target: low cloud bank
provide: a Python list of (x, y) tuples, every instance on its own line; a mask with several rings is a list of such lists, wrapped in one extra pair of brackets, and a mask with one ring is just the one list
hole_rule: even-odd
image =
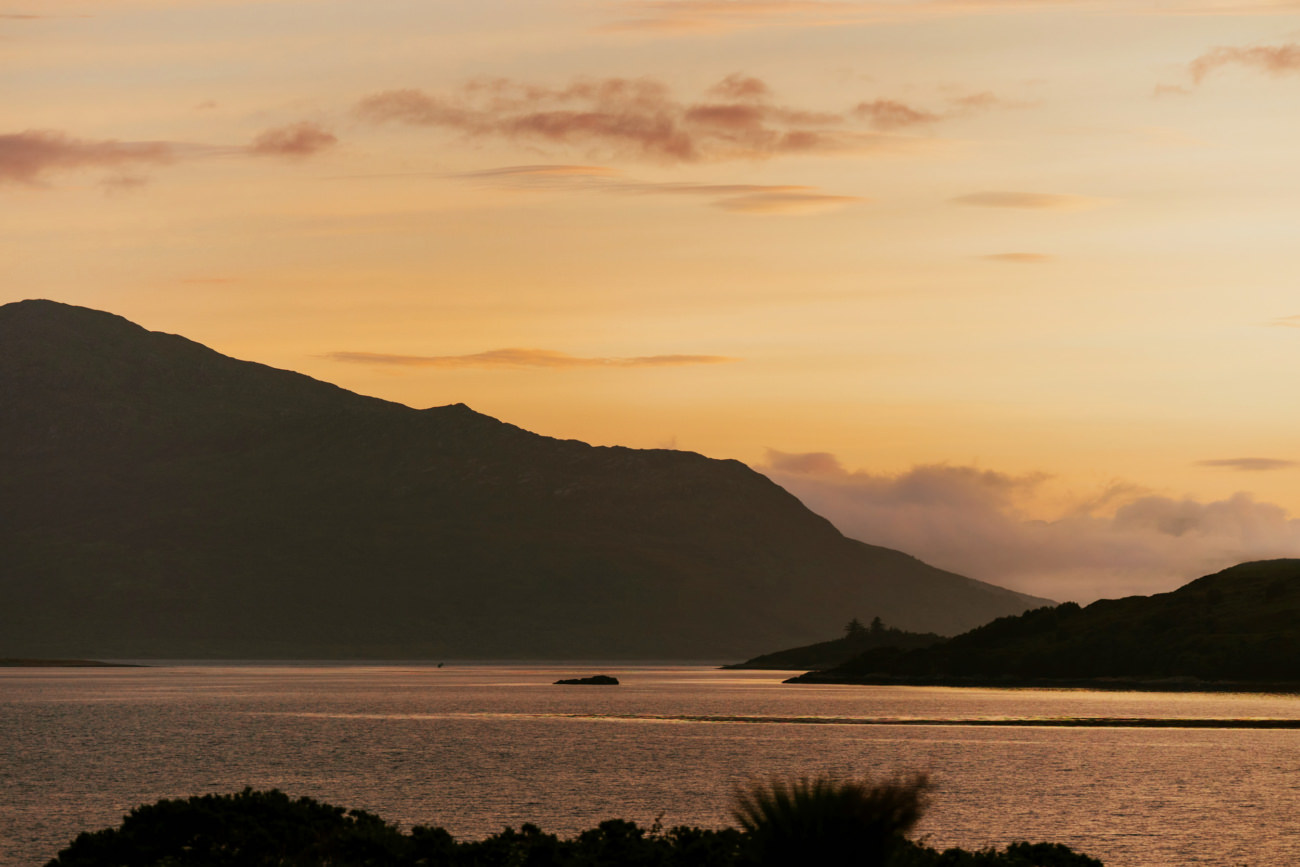
[(904, 551), (934, 566), (1039, 596), (1086, 603), (1096, 599), (1170, 591), (1193, 579), (1240, 562), (1281, 557), (1300, 557), (1300, 522), (1276, 504), (1256, 501), (1248, 492), (1212, 502), (1156, 495), (1132, 485), (1117, 484), (1091, 498), (1074, 500), (1054, 520), (1032, 520), (1025, 515), (1025, 505), (1040, 499), (1051, 477), (1044, 474), (1015, 475), (965, 466), (923, 465), (896, 475), (846, 470), (831, 453), (790, 454), (770, 450), (766, 464), (757, 468), (835, 524), (846, 536)]

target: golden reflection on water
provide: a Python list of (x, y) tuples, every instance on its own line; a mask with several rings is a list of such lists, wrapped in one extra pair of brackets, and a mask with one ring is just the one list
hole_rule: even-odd
[[(39, 863), (81, 831), (112, 825), (138, 803), (205, 792), (272, 787), (378, 813), (403, 825), (438, 824), (461, 836), (478, 837), (528, 820), (557, 833), (573, 833), (615, 816), (648, 823), (662, 813), (667, 824), (726, 825), (734, 787), (756, 777), (928, 770), (940, 787), (922, 831), (934, 845), (1001, 845), (1016, 839), (1060, 841), (1117, 865), (1270, 865), (1300, 863), (1300, 732), (1244, 725), (1300, 725), (1300, 699), (1294, 696), (782, 685), (786, 673), (717, 671), (701, 667), (604, 665), (529, 666), (293, 665), (173, 665), (142, 669), (0, 671), (0, 851), (2, 865)], [(556, 678), (602, 672), (619, 676), (619, 687), (552, 687)]]

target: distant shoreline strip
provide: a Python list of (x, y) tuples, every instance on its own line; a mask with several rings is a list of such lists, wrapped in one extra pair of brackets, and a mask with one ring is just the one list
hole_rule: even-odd
[(459, 712), (398, 714), (296, 711), (245, 711), (244, 715), (263, 716), (287, 716), (308, 718), (394, 720), (507, 719), (664, 723), (712, 723), (801, 725), (951, 727), (1096, 728), (1229, 729), (1257, 729), (1300, 730), (1300, 719), (1257, 718), (1140, 718), (1101, 717), (1057, 718), (866, 718), (824, 717), (671, 715), (600, 713)]
[(566, 714), (566, 718), (682, 722), (881, 726), (1034, 727), (1073, 728), (1191, 728), (1214, 729), (1300, 729), (1300, 719), (1222, 719), (1085, 717), (1075, 718), (996, 718), (992, 719), (890, 718), (788, 717), (764, 716), (694, 716), (686, 715), (666, 716), (603, 714)]
[(136, 664), (108, 662), (96, 660), (66, 659), (38, 659), (16, 658), (0, 658), (0, 667), (39, 668), (57, 668), (142, 667)]

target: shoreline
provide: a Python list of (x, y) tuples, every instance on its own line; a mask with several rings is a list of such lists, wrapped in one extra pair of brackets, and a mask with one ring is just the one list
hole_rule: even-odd
[(829, 672), (811, 671), (782, 681), (790, 684), (889, 686), (914, 686), (997, 689), (1075, 689), (1112, 691), (1257, 693), (1300, 694), (1300, 682), (1208, 681), (1183, 677), (1159, 679), (1091, 678), (963, 677), (915, 677), (880, 675), (852, 676), (833, 675)]
[(145, 667), (138, 664), (108, 662), (96, 660), (70, 659), (39, 659), (17, 658), (0, 658), (0, 667), (45, 668), (58, 668)]

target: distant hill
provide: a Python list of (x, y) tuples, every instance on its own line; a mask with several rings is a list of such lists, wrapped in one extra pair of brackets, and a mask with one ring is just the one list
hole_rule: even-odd
[(0, 308), (0, 655), (17, 657), (440, 658), (741, 658), (767, 647), (808, 643), (837, 627), (844, 611), (873, 611), (901, 626), (950, 634), (1045, 602), (930, 567), (905, 554), (849, 540), (771, 481), (741, 464), (678, 451), (596, 447), (539, 436), (457, 405), (421, 410), (355, 394), (299, 374), (229, 358), (181, 337), (147, 331), (115, 315), (46, 301), (24, 301)]
[(869, 627), (864, 627), (855, 618), (843, 637), (813, 644), (760, 655), (744, 662), (721, 666), (725, 669), (752, 670), (802, 670), (835, 668), (869, 650), (880, 648), (914, 649), (928, 647), (944, 640), (939, 634), (908, 632), (884, 625), (877, 617)]
[(1099, 601), (1083, 608), (1071, 602), (1002, 618), (931, 647), (907, 651), (881, 649), (868, 651), (834, 669), (802, 675), (794, 682), (929, 683), (992, 683), (1116, 679), (1154, 683), (1162, 680), (1251, 684), (1291, 684), (1300, 689), (1300, 559), (1284, 559), (1247, 563), (1198, 579), (1171, 593)]

